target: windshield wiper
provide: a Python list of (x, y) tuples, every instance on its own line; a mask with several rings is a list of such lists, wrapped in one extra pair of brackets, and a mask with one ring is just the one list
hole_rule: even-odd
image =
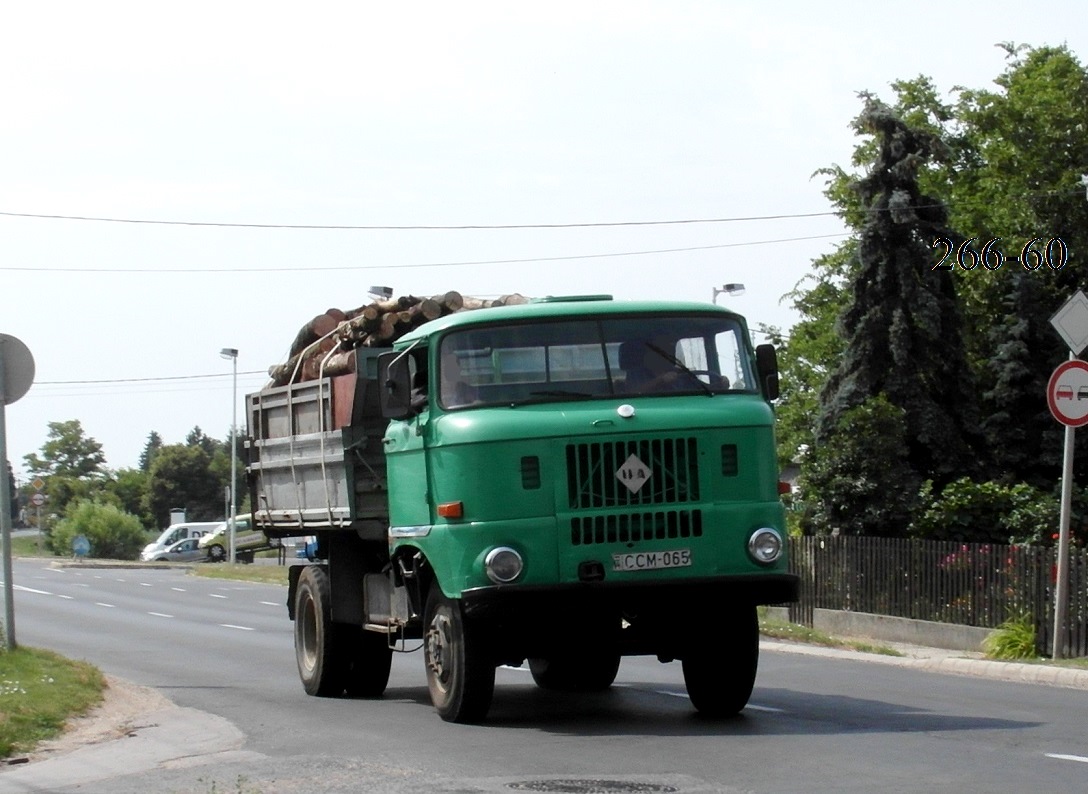
[(674, 366), (682, 373), (688, 376), (694, 382), (709, 396), (713, 396), (713, 392), (709, 385), (700, 380), (697, 374), (686, 366), (683, 362), (657, 346), (647, 341), (646, 347), (659, 355)]

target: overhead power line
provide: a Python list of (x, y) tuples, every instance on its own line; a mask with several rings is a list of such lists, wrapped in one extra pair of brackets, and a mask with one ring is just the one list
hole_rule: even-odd
[(180, 273), (185, 274), (208, 273), (306, 272), (371, 270), (376, 269), (393, 270), (435, 267), (456, 267), (501, 264), (513, 264), (564, 261), (700, 251), (844, 237), (846, 233), (829, 234), (712, 245), (675, 248), (545, 257), (457, 261), (384, 265), (309, 266), (272, 268), (259, 267), (255, 268), (79, 268), (57, 267), (0, 266), (0, 271), (17, 272), (119, 273)]
[(316, 230), (371, 230), (375, 231), (466, 230), (554, 229), (575, 228), (626, 227), (745, 222), (821, 217), (839, 215), (839, 211), (722, 218), (702, 218), (638, 221), (560, 223), (494, 224), (437, 225), (421, 224), (387, 225), (306, 224), (239, 223), (119, 218), (112, 217), (9, 212), (0, 210), (0, 216), (55, 220), (67, 220), (112, 223), (202, 227)]

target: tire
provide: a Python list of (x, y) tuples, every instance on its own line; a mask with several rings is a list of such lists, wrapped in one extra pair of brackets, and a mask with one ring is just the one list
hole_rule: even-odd
[(440, 717), (447, 722), (469, 723), (482, 721), (486, 716), (493, 698), (496, 665), (484, 647), (485, 639), (479, 627), (466, 620), (462, 612), (460, 602), (445, 597), (436, 581), (430, 588), (424, 613), (424, 654), (428, 687), (432, 702)]
[(703, 632), (703, 644), (687, 650), (682, 661), (683, 673), (689, 697), (694, 706), (701, 714), (711, 717), (723, 717), (736, 715), (746, 706), (753, 689), (758, 666), (759, 644), (758, 620), (755, 606), (743, 607), (743, 612), (730, 622), (723, 638), (726, 648), (722, 649), (717, 641), (711, 648), (710, 638)]
[(214, 544), (209, 547), (208, 552), (210, 559), (214, 562), (222, 562), (226, 559), (226, 555), (224, 547), (218, 544)]
[(387, 686), (390, 673), (392, 652), (386, 635), (363, 630), (359, 627), (346, 624), (335, 624), (336, 640), (335, 647), (344, 654), (345, 674), (344, 680), (346, 693), (349, 697), (378, 698), (383, 694)]
[(615, 653), (599, 652), (580, 657), (563, 655), (546, 658), (532, 658), (528, 659), (530, 671), (536, 684), (543, 689), (566, 692), (597, 692), (604, 691), (611, 687), (617, 675), (621, 657)]
[(294, 631), (296, 658), (299, 672), (305, 691), (311, 696), (330, 697), (340, 696), (345, 690), (346, 666), (343, 654), (337, 653), (335, 628), (331, 620), (331, 607), (330, 584), (327, 572), (321, 566), (307, 566), (299, 577), (295, 597), (295, 622)]

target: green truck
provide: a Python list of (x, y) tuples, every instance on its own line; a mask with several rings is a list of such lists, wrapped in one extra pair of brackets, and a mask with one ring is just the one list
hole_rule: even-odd
[(485, 720), (494, 695), (496, 667), (527, 664), (537, 686), (568, 692), (600, 691), (612, 685), (622, 656), (651, 655), (663, 662), (679, 661), (693, 708), (709, 716), (731, 715), (746, 707), (758, 665), (757, 604), (784, 604), (797, 598), (797, 577), (787, 571), (785, 520), (775, 454), (773, 401), (779, 392), (775, 348), (752, 345), (744, 318), (721, 307), (700, 303), (615, 301), (608, 296), (576, 296), (456, 313), (426, 322), (385, 348), (357, 346), (353, 373), (271, 387), (247, 396), (247, 473), (255, 526), (271, 537), (315, 536), (318, 546), (313, 563), (291, 566), (287, 602), (301, 681), (309, 695), (380, 697), (386, 688), (393, 652), (422, 648), (429, 695), (440, 717), (451, 722)]

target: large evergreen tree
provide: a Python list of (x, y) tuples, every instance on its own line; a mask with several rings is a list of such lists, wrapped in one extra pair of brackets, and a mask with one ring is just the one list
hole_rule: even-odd
[[(825, 472), (861, 480), (887, 470), (881, 459), (887, 455), (886, 440), (876, 435), (869, 440), (873, 454), (869, 459), (852, 455), (837, 462), (826, 458), (835, 434), (853, 431), (840, 422), (846, 413), (880, 398), (902, 411), (906, 462), (915, 477), (892, 476), (880, 485), (889, 497), (893, 489), (916, 489), (921, 477), (944, 484), (973, 469), (977, 421), (971, 416), (972, 394), (963, 343), (963, 327), (951, 273), (933, 270), (932, 240), (957, 236), (949, 229), (945, 207), (935, 198), (921, 193), (917, 174), (926, 163), (947, 153), (941, 141), (928, 132), (907, 126), (886, 104), (866, 95), (864, 108), (854, 124), (860, 133), (872, 135), (877, 145), (875, 159), (868, 174), (853, 184), (865, 213), (848, 291), (852, 299), (841, 316), (838, 331), (843, 340), (843, 354), (821, 393), (814, 454)], [(877, 515), (869, 525), (880, 526), (882, 534), (904, 534), (903, 516)], [(837, 494), (839, 512), (845, 494)]]

